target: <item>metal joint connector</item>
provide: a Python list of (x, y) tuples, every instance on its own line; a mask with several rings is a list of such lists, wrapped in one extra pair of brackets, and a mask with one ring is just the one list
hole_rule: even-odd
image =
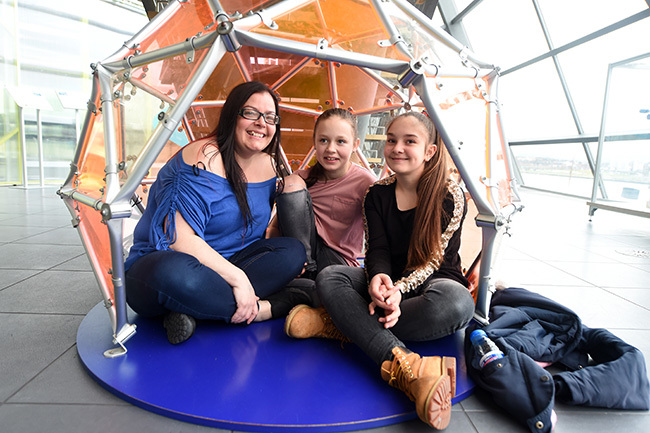
[(409, 62), (409, 67), (403, 72), (398, 76), (398, 81), (403, 88), (407, 88), (411, 86), (415, 80), (417, 78), (423, 75), (424, 69), (424, 65), (421, 60), (413, 60)]

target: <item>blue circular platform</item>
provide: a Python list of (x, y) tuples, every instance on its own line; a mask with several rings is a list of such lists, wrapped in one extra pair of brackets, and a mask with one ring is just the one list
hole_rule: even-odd
[[(80, 325), (77, 336), (77, 348), (82, 362), (90, 374), (107, 390), (141, 408), (182, 421), (226, 429), (256, 432), (292, 432), (305, 431), (334, 432), (367, 429), (406, 421), (417, 417), (413, 403), (401, 392), (388, 386), (381, 378), (379, 368), (353, 344), (321, 339), (295, 340), (286, 336), (283, 331), (284, 319), (242, 326), (203, 321), (198, 321), (195, 335), (185, 343), (175, 346), (168, 343), (161, 321), (140, 318), (130, 310), (131, 323), (137, 324), (137, 332), (126, 344), (128, 351), (123, 357), (105, 358), (103, 352), (113, 347), (108, 313), (101, 302), (89, 312)], [(457, 391), (454, 404), (472, 394), (474, 385), (467, 375), (463, 352), (464, 331), (434, 342), (407, 344), (410, 349), (422, 355), (456, 356), (457, 360)]]

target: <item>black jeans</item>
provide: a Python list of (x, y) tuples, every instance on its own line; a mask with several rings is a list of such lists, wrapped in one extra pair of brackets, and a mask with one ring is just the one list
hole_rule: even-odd
[(454, 280), (443, 278), (435, 279), (404, 295), (400, 305), (401, 315), (394, 327), (385, 330), (383, 323), (378, 321), (380, 311), (371, 317), (368, 307), (370, 300), (367, 280), (364, 269), (344, 266), (330, 266), (322, 271), (317, 277), (316, 284), (319, 297), (338, 329), (356, 344), (380, 366), (383, 361), (392, 359), (391, 351), (395, 347), (406, 348), (402, 340), (419, 341), (435, 340), (451, 334), (462, 328), (472, 319), (475, 307), (473, 299), (468, 289)]

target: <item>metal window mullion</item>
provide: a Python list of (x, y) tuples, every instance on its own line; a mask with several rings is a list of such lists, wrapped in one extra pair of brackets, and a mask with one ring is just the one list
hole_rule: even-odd
[(450, 22), (452, 26), (460, 23), (464, 17), (483, 1), (484, 0), (473, 0), (468, 6), (455, 16), (454, 17)]
[(458, 15), (454, 0), (439, 0), (438, 5), (438, 9), (446, 28), (446, 31), (458, 41), (471, 49), (471, 44), (463, 26), (462, 19), (455, 23), (451, 23)]
[[(600, 174), (600, 169), (604, 144), (605, 134), (605, 130), (607, 115), (607, 108), (613, 67), (611, 63), (608, 68), (604, 97), (602, 114), (599, 135), (595, 170), (591, 198), (591, 203), (595, 203), (597, 196), (598, 186), (602, 183), (602, 178)], [(595, 208), (590, 204), (589, 215), (593, 215)], [(603, 194), (603, 198), (606, 199), (607, 197), (601, 187), (601, 191)]]
[(619, 29), (635, 23), (650, 16), (650, 9), (646, 9), (625, 19), (619, 21), (611, 25), (589, 34), (534, 58), (526, 61), (501, 72), (501, 75), (506, 75), (526, 67), (550, 57), (561, 53)]
[[(554, 54), (552, 57), (563, 91), (571, 112), (577, 130), (580, 135), (584, 134), (584, 128), (583, 128), (569, 88), (562, 68), (557, 55)], [(532, 0), (538, 19), (548, 46), (550, 51), (554, 50), (554, 46), (540, 7), (537, 0)], [(583, 149), (594, 178), (596, 168), (593, 156), (587, 142), (582, 142)], [(602, 194), (606, 197), (606, 192), (604, 184), (601, 181), (600, 186)]]

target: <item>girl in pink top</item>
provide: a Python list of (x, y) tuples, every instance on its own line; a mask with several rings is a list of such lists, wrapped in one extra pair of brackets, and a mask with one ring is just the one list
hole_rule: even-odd
[(283, 193), (277, 197), (277, 223), (283, 236), (289, 236), (301, 240), (305, 247), (307, 255), (304, 277), (314, 278), (319, 271), (332, 264), (359, 266), (357, 259), (363, 251), (363, 242), (362, 201), (367, 188), (377, 179), (371, 172), (351, 162), (351, 155), (359, 146), (356, 116), (347, 110), (334, 108), (322, 113), (316, 120), (313, 139), (317, 162), (313, 167), (296, 171), (286, 179)]

